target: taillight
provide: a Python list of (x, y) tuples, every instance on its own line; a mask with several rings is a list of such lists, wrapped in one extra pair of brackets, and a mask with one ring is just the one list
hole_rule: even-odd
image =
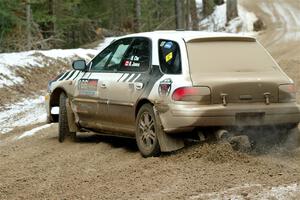
[(295, 85), (293, 84), (286, 84), (284, 85), (280, 85), (279, 88), (279, 101), (282, 102), (287, 102), (296, 101), (296, 90), (297, 92)]
[(195, 101), (199, 102), (208, 103), (210, 102), (210, 89), (207, 87), (180, 87), (175, 90), (172, 95), (172, 99), (175, 101)]

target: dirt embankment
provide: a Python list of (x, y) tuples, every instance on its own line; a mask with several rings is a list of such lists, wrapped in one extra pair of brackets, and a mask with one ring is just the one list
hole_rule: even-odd
[(42, 57), (44, 67), (28, 67), (16, 68), (15, 72), (17, 76), (23, 79), (23, 83), (11, 86), (7, 86), (0, 89), (0, 111), (4, 105), (8, 104), (12, 104), (18, 101), (23, 98), (29, 98), (36, 95), (43, 95), (47, 89), (48, 81), (56, 77), (60, 73), (68, 69), (70, 69), (70, 65), (69, 61), (63, 60), (52, 59), (41, 54), (36, 54), (37, 57)]

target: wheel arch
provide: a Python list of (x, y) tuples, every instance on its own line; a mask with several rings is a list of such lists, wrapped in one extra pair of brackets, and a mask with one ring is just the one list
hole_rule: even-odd
[(58, 122), (58, 115), (52, 115), (51, 112), (51, 108), (54, 107), (59, 107), (59, 101), (61, 100), (59, 100), (61, 93), (65, 93), (67, 96), (67, 92), (62, 88), (60, 87), (58, 88), (57, 88), (51, 93), (49, 103), (50, 120), (53, 122)]
[(63, 88), (59, 87), (60, 88), (56, 88), (51, 94), (50, 101), (50, 107), (57, 106), (59, 106), (59, 100), (61, 93), (65, 93), (67, 96), (67, 93)]
[(140, 109), (143, 105), (148, 103), (149, 104), (154, 105), (149, 99), (143, 98), (144, 99), (140, 99), (136, 105), (135, 108), (135, 118), (136, 118)]

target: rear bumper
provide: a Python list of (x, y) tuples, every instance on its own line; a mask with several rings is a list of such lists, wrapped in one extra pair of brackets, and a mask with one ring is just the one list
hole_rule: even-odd
[(191, 130), (197, 127), (220, 126), (252, 126), (273, 125), (291, 123), (300, 123), (300, 107), (295, 103), (280, 103), (267, 105), (262, 103), (251, 104), (234, 104), (226, 106), (220, 105), (211, 105), (207, 106), (197, 105), (181, 105), (183, 104), (155, 105), (159, 113), (163, 127), (166, 132), (178, 132)]

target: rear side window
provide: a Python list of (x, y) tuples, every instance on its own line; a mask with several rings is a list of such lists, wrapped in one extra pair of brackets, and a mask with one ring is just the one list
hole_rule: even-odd
[(159, 40), (159, 54), (160, 66), (163, 73), (168, 74), (181, 74), (182, 70), (181, 63), (180, 49), (178, 44), (176, 42), (169, 40)]

